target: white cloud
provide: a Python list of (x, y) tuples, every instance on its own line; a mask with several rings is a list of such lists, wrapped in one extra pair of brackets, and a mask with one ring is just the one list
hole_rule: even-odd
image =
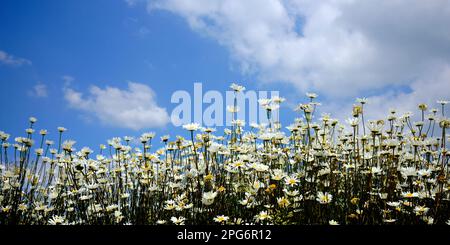
[[(168, 0), (164, 1), (150, 1), (148, 7), (149, 11), (168, 10), (184, 18), (194, 31), (213, 38), (228, 49), (234, 59), (240, 66), (243, 72), (251, 72), (257, 74), (262, 82), (288, 82), (303, 92), (312, 90), (331, 98), (342, 99), (359, 96), (363, 94), (376, 94), (373, 99), (385, 100), (410, 99), (412, 104), (425, 96), (430, 98), (437, 96), (436, 92), (450, 91), (449, 82), (440, 81), (436, 74), (445, 74), (450, 64), (450, 22), (450, 3), (446, 0), (396, 0), (374, 1), (332, 0), (319, 1), (293, 0), (231, 0), (227, 1), (213, 0)], [(395, 92), (390, 88), (406, 87), (413, 93)], [(387, 90), (389, 95), (380, 95)]]
[(141, 0), (124, 0), (128, 7), (135, 7), (139, 1), (143, 1)]
[(7, 53), (4, 51), (0, 50), (0, 64), (4, 64), (13, 66), (30, 65), (31, 65), (31, 61), (27, 59), (16, 57)]
[[(413, 81), (409, 86), (409, 91), (405, 91), (387, 90), (380, 94), (368, 97), (368, 103), (365, 108), (366, 119), (381, 119), (388, 115), (390, 109), (395, 109), (400, 115), (406, 112), (413, 112), (413, 120), (419, 120), (420, 112), (419, 114), (418, 104), (423, 103), (427, 104), (429, 109), (434, 108), (441, 110), (441, 105), (436, 102), (439, 100), (450, 100), (450, 95), (449, 91), (450, 85), (450, 65), (443, 67), (437, 67), (433, 73)], [(327, 112), (340, 112), (333, 114), (341, 120), (351, 117), (351, 111), (352, 105), (357, 103), (353, 101), (354, 102), (332, 103), (324, 104), (320, 111)], [(445, 113), (447, 117), (450, 113), (450, 109), (447, 105)]]
[(69, 86), (75, 79), (71, 76), (69, 75), (65, 75), (61, 77), (65, 84), (65, 86)]
[(151, 88), (143, 84), (132, 82), (128, 82), (128, 89), (124, 90), (113, 87), (107, 87), (103, 89), (96, 86), (91, 86), (88, 96), (69, 87), (64, 87), (64, 96), (70, 107), (74, 108), (94, 116), (104, 123), (109, 125), (137, 130), (145, 128), (156, 127), (161, 127), (165, 125), (169, 122), (169, 117), (166, 109), (158, 106), (155, 100), (155, 94)]
[(41, 83), (42, 82), (39, 82), (33, 86), (31, 90), (28, 91), (28, 94), (31, 96), (40, 98), (44, 98), (48, 96), (47, 86), (46, 85)]

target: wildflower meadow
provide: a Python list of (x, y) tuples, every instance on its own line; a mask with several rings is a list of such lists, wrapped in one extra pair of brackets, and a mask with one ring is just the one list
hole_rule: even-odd
[[(205, 128), (195, 123), (184, 124), (185, 134), (180, 136), (157, 136), (151, 132), (142, 134), (137, 140), (127, 136), (112, 138), (95, 150), (82, 146), (82, 139), (66, 139), (64, 127), (55, 128), (56, 139), (49, 139), (47, 129), (37, 130), (39, 122), (32, 116), (25, 134), (14, 138), (0, 130), (1, 149), (0, 154), (0, 225), (42, 225), (53, 224), (72, 225), (87, 224), (142, 225), (258, 224), (293, 225), (357, 225), (376, 224), (389, 225), (450, 224), (450, 190), (448, 145), (450, 121), (444, 113), (447, 101), (437, 101), (436, 105), (417, 104), (418, 121), (413, 121), (411, 114), (400, 114), (394, 110), (387, 112), (388, 116), (377, 120), (365, 120), (367, 99), (358, 99), (352, 111), (346, 112), (351, 117), (341, 122), (325, 114), (317, 115), (317, 94), (307, 93), (307, 102), (296, 107), (298, 117), (285, 127), (271, 116), (286, 99), (279, 97), (259, 100), (259, 105), (265, 109), (268, 123), (260, 124), (245, 122), (236, 118), (237, 107), (227, 108), (232, 115), (232, 127), (226, 127), (220, 132), (214, 128)], [(234, 84), (230, 87), (236, 96), (244, 90), (243, 86)], [(159, 149), (152, 145), (157, 141), (161, 141)]]

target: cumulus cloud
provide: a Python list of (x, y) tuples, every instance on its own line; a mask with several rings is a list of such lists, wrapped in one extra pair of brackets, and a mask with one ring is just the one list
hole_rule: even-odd
[[(291, 84), (303, 92), (311, 90), (324, 94), (329, 98), (341, 99), (359, 96), (363, 94), (374, 94), (373, 99), (382, 101), (386, 99), (396, 100), (409, 98), (415, 102), (423, 95), (433, 97), (435, 92), (450, 90), (448, 82), (440, 81), (436, 74), (446, 74), (450, 61), (450, 29), (446, 23), (450, 23), (450, 3), (446, 0), (403, 0), (369, 1), (335, 0), (314, 1), (300, 0), (231, 0), (227, 1), (213, 0), (167, 0), (149, 2), (148, 11), (166, 10), (183, 17), (194, 31), (212, 38), (228, 49), (231, 55), (245, 73), (252, 73), (257, 75), (262, 82), (285, 82)], [(389, 91), (387, 95), (381, 95), (381, 92)]]
[(7, 53), (4, 51), (0, 50), (0, 64), (4, 64), (13, 66), (30, 65), (31, 65), (31, 61), (27, 59), (16, 57), (12, 55)]
[(44, 98), (48, 96), (47, 86), (46, 85), (41, 83), (42, 82), (39, 82), (33, 86), (31, 90), (28, 91), (28, 95), (32, 96), (33, 97)]
[(70, 107), (79, 110), (95, 117), (105, 124), (124, 128), (128, 128), (136, 130), (153, 127), (161, 127), (165, 125), (169, 122), (169, 117), (166, 109), (158, 106), (155, 100), (156, 98), (154, 91), (148, 85), (132, 82), (128, 82), (128, 89), (123, 90), (113, 87), (107, 87), (103, 89), (93, 85), (89, 90), (89, 94), (86, 95), (69, 87), (64, 87), (64, 96)]
[[(395, 109), (400, 115), (406, 112), (412, 112), (414, 120), (420, 120), (420, 114), (418, 108), (418, 103), (423, 103), (427, 104), (429, 109), (434, 108), (438, 109), (439, 112), (442, 106), (436, 101), (441, 100), (449, 100), (450, 98), (449, 90), (450, 86), (450, 65), (446, 65), (445, 67), (440, 67), (435, 69), (436, 72), (422, 78), (412, 81), (407, 91), (401, 91), (393, 89), (388, 89), (382, 93), (367, 97), (369, 102), (365, 107), (366, 120), (371, 120), (383, 118), (388, 115), (390, 109)], [(351, 116), (351, 108), (356, 101), (352, 100), (338, 103), (326, 103), (319, 109), (323, 112), (340, 112), (332, 114), (342, 121)], [(447, 105), (445, 115), (450, 115), (450, 109)]]

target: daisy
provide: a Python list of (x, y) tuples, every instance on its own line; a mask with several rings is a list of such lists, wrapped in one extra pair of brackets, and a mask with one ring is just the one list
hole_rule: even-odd
[(300, 181), (296, 178), (298, 177), (292, 176), (288, 176), (290, 177), (286, 177), (285, 180), (286, 185), (293, 186), (295, 185)]
[(48, 221), (49, 225), (62, 225), (64, 223), (65, 219), (65, 218), (61, 216), (53, 215), (51, 219)]
[(422, 177), (429, 177), (431, 174), (431, 169), (422, 169), (418, 171), (418, 175)]
[(184, 225), (184, 223), (186, 219), (184, 217), (180, 216), (181, 217), (176, 218), (178, 217), (171, 217), (171, 219), (169, 220), (171, 220), (173, 224), (178, 225)]
[(268, 216), (268, 212), (266, 211), (261, 211), (259, 214), (255, 215), (256, 222), (257, 220), (258, 222), (261, 221), (273, 219), (272, 218), (269, 214)]
[(381, 174), (382, 170), (380, 167), (377, 167), (375, 166), (371, 168), (371, 173), (375, 175), (377, 175)]
[(386, 204), (392, 207), (396, 207), (400, 206), (401, 203), (399, 202), (387, 202)]
[(362, 98), (358, 98), (357, 97), (356, 102), (363, 104), (366, 104), (368, 101), (368, 99), (364, 97)]
[(426, 214), (429, 210), (429, 208), (425, 206), (417, 206), (414, 209), (414, 213), (415, 211), (416, 215), (422, 215)]
[(199, 129), (200, 127), (201, 126), (197, 123), (189, 123), (191, 124), (187, 124), (183, 125), (183, 128), (189, 131), (195, 131)]
[(18, 208), (20, 211), (24, 211), (28, 209), (27, 205), (23, 204), (25, 203), (20, 203), (22, 204), (19, 204)]
[(62, 147), (65, 150), (69, 152), (73, 151), (72, 146), (73, 148), (73, 146), (76, 142), (72, 140), (67, 140), (63, 142)]
[(238, 85), (234, 83), (232, 83), (230, 87), (233, 91), (237, 92), (241, 92), (245, 90), (245, 87), (243, 86)]
[(202, 199), (202, 203), (207, 206), (208, 206), (214, 203), (214, 200), (217, 195), (217, 192), (209, 191), (211, 192), (207, 192), (203, 193)]
[(402, 192), (402, 196), (405, 198), (409, 198), (418, 197), (418, 193), (416, 192), (410, 193), (412, 192)]
[(415, 167), (404, 167), (406, 168), (401, 168), (400, 171), (403, 176), (410, 177), (415, 176), (417, 175), (417, 171)]
[(308, 92), (307, 94), (306, 92), (306, 96), (311, 99), (313, 99), (319, 96), (315, 93)]
[(221, 223), (224, 223), (229, 220), (229, 217), (227, 216), (221, 215), (219, 215), (217, 216), (213, 219), (215, 222)]
[(334, 220), (330, 220), (329, 223), (329, 225), (339, 225), (339, 223), (338, 222)]
[(294, 197), (298, 195), (299, 195), (299, 191), (297, 190), (290, 191), (286, 189), (283, 189), (283, 190), (286, 194), (287, 195), (293, 197)]
[(392, 223), (396, 222), (396, 219), (384, 219), (383, 222), (388, 223)]
[(355, 127), (359, 125), (359, 119), (356, 117), (351, 117), (353, 118), (348, 118), (346, 121), (350, 126)]
[(290, 201), (286, 198), (284, 197), (280, 197), (282, 198), (277, 198), (277, 202), (280, 207), (285, 208), (289, 206), (290, 205)]
[(274, 169), (276, 170), (273, 170), (271, 177), (272, 180), (274, 180), (278, 181), (284, 178), (284, 174), (282, 170), (278, 169)]
[(321, 192), (318, 192), (316, 200), (321, 204), (326, 204), (330, 203), (332, 199), (332, 195), (326, 192), (325, 193)]

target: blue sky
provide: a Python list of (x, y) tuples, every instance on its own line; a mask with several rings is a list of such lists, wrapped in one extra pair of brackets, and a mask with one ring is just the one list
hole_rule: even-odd
[[(291, 106), (304, 100), (304, 93), (310, 91), (318, 92), (324, 103), (324, 111), (331, 111), (336, 117), (347, 118), (350, 111), (342, 114), (342, 109), (349, 110), (356, 97), (368, 96), (375, 116), (384, 115), (387, 109), (392, 107), (404, 110), (414, 110), (417, 102), (434, 103), (439, 99), (449, 99), (450, 79), (450, 31), (444, 25), (450, 18), (447, 1), (435, 1), (434, 5), (425, 8), (421, 1), (391, 3), (387, 1), (375, 6), (368, 3), (345, 4), (332, 1), (282, 1), (268, 0), (263, 4), (257, 1), (152, 1), (136, 0), (120, 1), (98, 0), (93, 1), (57, 0), (34, 1), (18, 0), (3, 0), (0, 5), (0, 104), (2, 111), (0, 129), (15, 136), (23, 135), (29, 115), (38, 118), (37, 128), (47, 128), (50, 132), (50, 138), (56, 138), (56, 126), (68, 127), (67, 138), (78, 140), (77, 146), (87, 145), (93, 148), (114, 136), (137, 136), (144, 131), (154, 131), (159, 136), (166, 134), (188, 136), (183, 130), (175, 128), (169, 122), (147, 127), (130, 128), (120, 124), (121, 119), (115, 118), (113, 124), (108, 124), (108, 117), (94, 100), (86, 103), (67, 96), (69, 92), (91, 99), (90, 88), (94, 85), (104, 93), (110, 92), (107, 87), (124, 91), (128, 89), (129, 81), (147, 85), (155, 94), (153, 108), (165, 109), (169, 115), (176, 104), (170, 103), (170, 97), (177, 89), (192, 91), (194, 82), (203, 82), (203, 90), (227, 90), (231, 82), (237, 82), (252, 90), (280, 90), (280, 95), (288, 99), (286, 106), (281, 108), (282, 122), (287, 123), (295, 116)], [(422, 21), (418, 23), (414, 16), (422, 16)]]
[[(159, 106), (167, 108), (168, 114), (176, 104), (170, 104), (170, 98), (173, 92), (179, 89), (193, 91), (193, 82), (203, 82), (203, 90), (227, 90), (230, 82), (239, 81), (249, 88), (255, 87), (255, 83), (246, 83), (254, 78), (242, 74), (234, 68), (226, 50), (211, 39), (192, 32), (182, 19), (166, 11), (148, 13), (145, 8), (128, 8), (126, 2), (118, 1), (17, 1), (2, 1), (0, 11), (0, 49), (15, 57), (29, 60), (32, 64), (12, 65), (0, 64), (0, 90), (3, 91), (0, 102), (4, 111), (0, 129), (16, 136), (23, 134), (28, 125), (28, 116), (38, 117), (37, 129), (44, 128), (50, 130), (50, 137), (56, 137), (56, 127), (61, 126), (68, 128), (67, 137), (76, 139), (82, 144), (94, 147), (112, 137), (125, 135), (138, 136), (141, 132), (154, 131), (159, 135), (176, 133), (185, 134), (182, 130), (175, 130), (170, 123), (162, 127), (151, 127), (138, 130), (123, 128), (104, 124), (91, 115), (81, 112), (70, 107), (64, 97), (64, 76), (72, 77), (71, 87), (85, 93), (92, 84), (103, 89), (107, 86), (127, 89), (127, 81), (142, 83), (151, 87), (157, 94), (156, 100)], [(29, 94), (37, 84), (45, 84), (47, 96), (38, 96)]]

